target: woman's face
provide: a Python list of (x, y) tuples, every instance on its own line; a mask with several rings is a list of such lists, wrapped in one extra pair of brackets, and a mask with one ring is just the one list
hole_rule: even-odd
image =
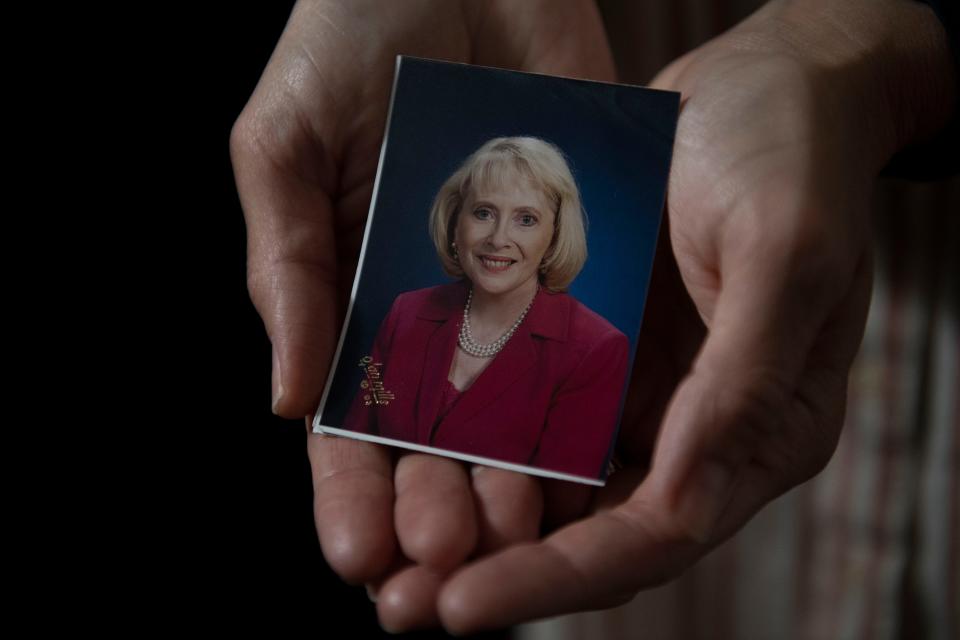
[(466, 276), (476, 288), (492, 295), (508, 293), (537, 278), (539, 266), (551, 243), (555, 224), (553, 206), (541, 189), (522, 176), (507, 179), (501, 186), (472, 190), (463, 205), (456, 224), (455, 238), (460, 264)]

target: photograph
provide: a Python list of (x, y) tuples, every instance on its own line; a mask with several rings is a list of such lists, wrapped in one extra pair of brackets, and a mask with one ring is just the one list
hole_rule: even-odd
[(313, 432), (361, 439), (520, 472), (595, 485), (603, 485), (610, 469), (625, 395), (634, 360), (662, 214), (679, 105), (678, 93), (620, 84), (595, 82), (399, 56), (384, 140), (355, 280), (336, 354), (313, 425)]

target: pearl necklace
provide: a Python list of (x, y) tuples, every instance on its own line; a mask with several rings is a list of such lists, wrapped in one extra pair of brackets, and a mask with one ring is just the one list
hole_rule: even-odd
[(476, 357), (490, 358), (497, 354), (512, 336), (520, 325), (533, 303), (540, 288), (539, 282), (534, 296), (509, 330), (494, 342), (486, 345), (478, 343), (473, 337), (470, 327), (469, 314), (472, 298), (472, 288), (470, 289), (464, 310), (463, 322), (460, 328), (458, 342), (465, 352)]

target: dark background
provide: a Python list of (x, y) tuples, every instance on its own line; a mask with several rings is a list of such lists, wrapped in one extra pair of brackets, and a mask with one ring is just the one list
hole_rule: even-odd
[(200, 596), (219, 603), (229, 617), (275, 616), (279, 625), (308, 624), (309, 636), (340, 637), (333, 629), (349, 623), (358, 637), (388, 636), (377, 625), (375, 610), (362, 587), (345, 586), (323, 561), (313, 523), (311, 478), (306, 452), (304, 422), (280, 419), (271, 413), (271, 345), (246, 289), (246, 232), (229, 155), (229, 132), (255, 86), (286, 23), (294, 1), (263, 3), (232, 3), (207, 22), (209, 47), (193, 60), (215, 103), (202, 106), (215, 121), (215, 130), (206, 132), (205, 140), (213, 140), (216, 163), (208, 178), (216, 183), (217, 199), (205, 210), (198, 211), (200, 229), (213, 229), (216, 242), (210, 242), (209, 296), (218, 300), (210, 318), (194, 341), (207, 368), (194, 368), (193, 375), (205, 377), (214, 393), (213, 412), (204, 434), (196, 434), (207, 451), (203, 502), (194, 496), (198, 526), (190, 568), (196, 569), (183, 581)]
[(429, 233), (428, 214), (438, 189), (469, 155), (492, 137), (530, 135), (552, 142), (564, 152), (573, 172), (589, 222), (587, 233), (589, 258), (570, 288), (571, 295), (620, 329), (630, 340), (631, 360), (641, 322), (666, 185), (678, 106), (677, 94), (634, 87), (558, 79), (545, 76), (406, 58), (402, 63), (390, 124), (389, 138), (360, 282), (340, 360), (324, 411), (323, 424), (340, 428), (362, 376), (355, 363), (369, 351), (380, 323), (399, 293), (452, 281), (442, 271)]

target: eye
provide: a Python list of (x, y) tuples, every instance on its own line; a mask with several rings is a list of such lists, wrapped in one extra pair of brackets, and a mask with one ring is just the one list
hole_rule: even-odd
[(473, 214), (477, 219), (482, 220), (486, 220), (492, 218), (492, 212), (489, 208), (481, 207), (474, 210)]
[(525, 213), (520, 215), (518, 219), (522, 226), (532, 226), (537, 225), (538, 221), (537, 217), (529, 213)]

